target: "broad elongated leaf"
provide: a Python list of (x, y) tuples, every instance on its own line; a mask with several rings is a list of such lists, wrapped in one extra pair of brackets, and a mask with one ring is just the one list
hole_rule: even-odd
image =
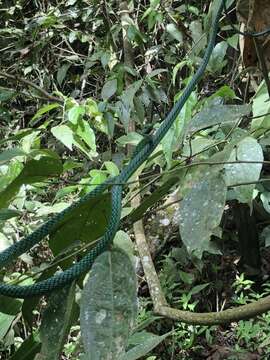
[(23, 342), (19, 348), (10, 359), (11, 360), (33, 360), (36, 354), (40, 351), (41, 345), (40, 338), (39, 340), (39, 336), (37, 333), (33, 333), (35, 334), (32, 334)]
[(240, 117), (245, 116), (249, 114), (251, 110), (251, 105), (213, 105), (205, 108), (202, 111), (195, 115), (191, 121), (188, 126), (187, 132), (191, 133), (219, 124), (234, 123), (240, 119)]
[(23, 184), (31, 184), (37, 182), (43, 181), (49, 177), (57, 176), (62, 173), (62, 164), (60, 160), (55, 158), (43, 156), (38, 160), (31, 160), (26, 163), (24, 167), (20, 173), (0, 194), (0, 208), (5, 208), (16, 194), (20, 188)]
[(0, 341), (2, 341), (5, 336), (10, 328), (16, 316), (16, 315), (5, 314), (5, 313), (0, 312)]
[(170, 178), (163, 184), (159, 187), (150, 195), (144, 200), (143, 200), (141, 204), (128, 215), (126, 220), (130, 224), (131, 224), (137, 221), (143, 217), (148, 209), (155, 204), (166, 195), (167, 195), (169, 190), (179, 182), (180, 182), (180, 179), (181, 175), (176, 174), (172, 174), (171, 178)]
[(21, 213), (21, 212), (17, 210), (7, 209), (0, 209), (0, 221), (4, 221), (14, 217), (16, 217), (22, 214)]
[(60, 126), (56, 126), (51, 129), (52, 134), (56, 137), (55, 138), (62, 142), (68, 149), (72, 150), (73, 140), (73, 131), (66, 125), (58, 125)]
[(252, 121), (251, 126), (251, 130), (256, 130), (255, 135), (258, 136), (265, 133), (265, 129), (268, 129), (270, 125), (270, 108), (269, 95), (265, 81), (263, 81), (260, 85), (257, 91), (253, 101), (253, 105), (252, 107), (254, 119)]
[(110, 80), (105, 83), (102, 89), (101, 95), (103, 99), (103, 100), (107, 100), (112, 97), (115, 93), (117, 89), (117, 79), (112, 79), (114, 80)]
[(72, 312), (73, 307), (75, 298), (75, 282), (71, 286), (67, 286), (63, 288), (52, 293), (49, 299), (48, 304), (44, 313), (43, 316), (40, 329), (40, 336), (42, 344), (41, 355), (44, 356), (46, 360), (58, 360), (62, 351), (63, 346), (71, 326)]
[[(261, 170), (262, 168), (262, 164), (242, 163), (237, 164), (227, 164), (224, 166), (225, 172), (225, 180), (227, 186), (235, 185), (247, 182), (255, 182), (259, 179)], [(246, 137), (238, 143), (232, 151), (228, 161), (254, 161), (263, 162), (263, 153), (261, 147), (255, 139), (250, 137)], [(255, 184), (251, 184), (249, 185), (238, 186), (234, 188), (234, 190), (236, 199), (243, 203), (247, 203), (251, 201)]]
[(64, 218), (58, 225), (54, 233), (50, 237), (49, 244), (55, 255), (59, 254), (63, 250), (76, 243), (78, 246), (80, 242), (89, 243), (101, 236), (105, 231), (109, 217), (111, 208), (110, 203), (110, 194), (103, 194), (90, 199), (72, 211), (67, 215)]
[(8, 297), (1, 295), (0, 298), (0, 308), (3, 313), (11, 315), (17, 315), (21, 310), (22, 304), (22, 300), (18, 299), (12, 299)]
[(134, 270), (129, 258), (125, 253), (117, 249), (114, 249), (110, 252), (106, 252), (102, 254), (96, 259), (83, 292), (81, 304), (81, 329), (84, 346), (87, 355), (87, 359), (96, 360), (107, 360), (105, 359), (118, 360), (125, 351), (128, 342), (128, 338), (135, 321), (137, 310), (136, 283), (136, 278)]
[(126, 135), (124, 135), (120, 137), (116, 140), (118, 144), (119, 144), (123, 146), (129, 144), (133, 145), (137, 145), (143, 138), (143, 136), (142, 135), (135, 132), (130, 132)]
[(48, 104), (41, 107), (33, 117), (30, 122), (30, 127), (34, 121), (42, 116), (52, 110), (60, 107), (60, 104), (58, 103), (50, 103), (52, 104)]
[(85, 113), (85, 107), (81, 105), (74, 105), (68, 112), (68, 118), (71, 123), (75, 125), (77, 124), (78, 120), (82, 118), (82, 117)]
[(196, 256), (200, 257), (204, 251), (215, 251), (211, 247), (210, 238), (216, 228), (219, 224), (222, 216), (225, 204), (226, 194), (227, 189), (224, 181), (220, 173), (212, 172), (209, 171), (205, 173), (205, 177), (196, 183), (188, 194), (186, 195), (181, 203), (180, 210), (180, 231), (181, 237), (189, 252), (193, 252)]
[(0, 153), (0, 165), (1, 165), (7, 162), (16, 157), (21, 156), (28, 155), (25, 152), (20, 149), (15, 148), (13, 149), (8, 149)]
[(92, 150), (96, 151), (95, 133), (94, 132), (87, 121), (83, 120), (80, 120), (78, 126), (76, 134), (81, 137), (84, 141)]
[(220, 73), (223, 68), (227, 63), (227, 61), (225, 58), (225, 56), (227, 51), (228, 45), (226, 41), (222, 41), (217, 44), (216, 45), (212, 52), (210, 59), (208, 63), (207, 70), (213, 73)]
[(154, 334), (148, 333), (144, 331), (140, 334), (136, 334), (131, 337), (131, 341), (135, 336), (140, 340), (136, 346), (135, 346), (126, 353), (121, 356), (119, 360), (135, 360), (140, 359), (140, 358), (145, 356), (158, 345), (170, 334), (166, 334), (162, 336), (158, 336)]
[(116, 233), (113, 243), (114, 241), (114, 245), (115, 245), (124, 251), (130, 258), (132, 261), (133, 255), (133, 253), (134, 245), (128, 234), (122, 230), (120, 230)]
[(263, 242), (265, 247), (270, 247), (270, 227), (269, 225), (265, 227), (260, 235), (260, 240), (262, 240), (262, 244)]
[(166, 30), (170, 35), (173, 39), (177, 40), (180, 44), (183, 42), (183, 36), (181, 32), (180, 32), (175, 24), (171, 23), (166, 25)]
[(71, 65), (71, 63), (67, 63), (65, 64), (64, 64), (58, 69), (57, 74), (57, 81), (60, 86), (61, 86), (66, 76), (67, 72)]
[(121, 99), (126, 108), (133, 108), (134, 102), (133, 104), (134, 97), (137, 91), (140, 89), (143, 82), (143, 80), (138, 80), (133, 83), (125, 90), (121, 96)]
[(15, 91), (12, 89), (11, 89), (0, 87), (0, 102), (4, 102), (9, 100), (11, 99), (16, 95), (16, 91)]

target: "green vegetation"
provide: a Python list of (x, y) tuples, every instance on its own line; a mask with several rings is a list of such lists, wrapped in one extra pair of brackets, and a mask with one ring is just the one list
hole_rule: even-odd
[(270, 209), (269, 183), (270, 109), (268, 82), (256, 69), (242, 69), (234, 1), (227, 1), (227, 8), (233, 9), (229, 17), (223, 12), (215, 46), (202, 79), (197, 84), (165, 136), (147, 159), (125, 183), (117, 177), (134, 156), (151, 145), (169, 111), (180, 98), (201, 63), (213, 29), (212, 24), (221, 1), (141, 1), (125, 2), (85, 0), (47, 1), (1, 0), (0, 9), (0, 251), (4, 250), (29, 235), (47, 221), (107, 181), (108, 185), (103, 194), (95, 194), (62, 216), (43, 240), (13, 262), (0, 270), (1, 282), (9, 285), (30, 286), (60, 274), (78, 262), (86, 262), (87, 254), (97, 246), (106, 230), (114, 205), (111, 201), (111, 187), (119, 180), (123, 190), (121, 221), (113, 243), (97, 257), (91, 270), (65, 286), (41, 296), (11, 297), (0, 295), (0, 358), (15, 360), (69, 359), (73, 360), (134, 359), (268, 359), (270, 355), (270, 285), (269, 281)]

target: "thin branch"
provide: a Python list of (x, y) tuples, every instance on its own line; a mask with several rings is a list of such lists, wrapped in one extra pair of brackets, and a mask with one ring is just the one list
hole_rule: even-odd
[(21, 77), (15, 76), (17, 75), (8, 74), (4, 72), (0, 71), (0, 77), (4, 77), (10, 80), (24, 84), (29, 86), (33, 88), (38, 91), (41, 95), (49, 101), (53, 102), (57, 102), (61, 104), (65, 103), (64, 102), (63, 100), (48, 93), (48, 92), (29, 80), (25, 79)]

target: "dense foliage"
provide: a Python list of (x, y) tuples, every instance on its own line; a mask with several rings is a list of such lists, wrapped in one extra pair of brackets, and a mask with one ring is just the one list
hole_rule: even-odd
[[(239, 35), (227, 24), (238, 21), (233, 10), (229, 21), (225, 15), (221, 20), (219, 36), (203, 79), (192, 93), (172, 127), (155, 151), (126, 184), (123, 203), (121, 228), (116, 235), (113, 249), (98, 257), (89, 275), (60, 290), (41, 298), (13, 299), (0, 296), (0, 350), (2, 359), (89, 359), (126, 359), (170, 359), (223, 358), (239, 359), (251, 357), (253, 353), (264, 359), (269, 358), (269, 314), (223, 327), (190, 325), (155, 316), (147, 284), (142, 271), (135, 242), (136, 230), (132, 226), (138, 220), (143, 220), (147, 239), (165, 296), (169, 304), (178, 309), (193, 311), (218, 311), (240, 304), (245, 304), (269, 294), (267, 254), (270, 243), (269, 218), (270, 209), (269, 180), (269, 139), (270, 107), (267, 85), (260, 73), (253, 74), (252, 82), (242, 68), (239, 50)], [(129, 2), (77, 0), (57, 1), (2, 0), (0, 7), (0, 251), (29, 234), (51, 216), (60, 212), (110, 177), (118, 175), (131, 156), (133, 147), (155, 132), (196, 71), (207, 45), (213, 17), (220, 1), (137, 1)], [(84, 257), (86, 252), (94, 246), (105, 231), (111, 209), (109, 193), (105, 194), (87, 202), (63, 219), (50, 236), (7, 268), (1, 269), (1, 280), (7, 283), (28, 285), (49, 277)], [(139, 192), (142, 201), (134, 210), (134, 199)], [(227, 1), (228, 8), (235, 1)]]

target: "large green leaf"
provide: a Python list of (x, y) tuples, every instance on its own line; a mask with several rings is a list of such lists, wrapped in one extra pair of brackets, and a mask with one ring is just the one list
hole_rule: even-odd
[(130, 341), (135, 342), (136, 342), (136, 345), (126, 353), (121, 356), (119, 360), (135, 360), (145, 356), (153, 349), (158, 345), (169, 335), (171, 335), (169, 333), (164, 335), (160, 336), (143, 331), (144, 332), (134, 334), (130, 339)]
[(221, 72), (223, 68), (227, 63), (227, 59), (225, 58), (228, 46), (227, 42), (226, 41), (222, 41), (218, 43), (217, 43), (213, 50), (209, 61), (206, 69), (212, 73), (221, 73)]
[(131, 224), (132, 224), (140, 219), (144, 216), (146, 211), (152, 206), (158, 203), (164, 196), (168, 194), (169, 190), (175, 186), (176, 186), (176, 184), (180, 182), (180, 179), (182, 175), (181, 171), (178, 170), (178, 173), (172, 173), (171, 177), (164, 183), (159, 186), (158, 188), (142, 201), (140, 205), (136, 208), (128, 215), (124, 221), (124, 223)]
[(43, 181), (49, 177), (59, 176), (62, 172), (62, 164), (60, 160), (55, 158), (43, 156), (38, 160), (31, 160), (27, 162), (24, 167), (20, 173), (0, 194), (0, 208), (5, 208), (13, 198), (19, 190), (23, 184), (31, 184), (37, 182)]
[(8, 149), (0, 153), (0, 165), (1, 165), (7, 162), (16, 157), (21, 156), (28, 155), (25, 152), (20, 149), (16, 148), (12, 148), (14, 149)]
[(251, 111), (251, 105), (211, 105), (213, 106), (203, 108), (203, 110), (196, 114), (188, 125), (187, 132), (191, 133), (219, 124), (234, 123), (240, 119), (240, 117), (248, 115)]
[(103, 194), (93, 198), (91, 198), (86, 202), (82, 204), (77, 208), (73, 210), (67, 215), (64, 218), (58, 225), (54, 233), (50, 237), (49, 244), (55, 255), (59, 254), (62, 250), (67, 248), (73, 244), (79, 244), (79, 242), (89, 243), (101, 236), (104, 232), (106, 228), (110, 213), (111, 206), (110, 205), (110, 194)]
[(41, 117), (45, 114), (52, 110), (60, 107), (60, 104), (58, 103), (50, 103), (52, 104), (47, 104), (41, 107), (36, 113), (33, 117), (30, 122), (30, 127), (35, 121), (35, 120)]
[(22, 213), (20, 211), (11, 209), (6, 209), (7, 208), (3, 209), (0, 209), (0, 221), (4, 221), (14, 217), (20, 216)]
[(69, 332), (72, 321), (72, 312), (74, 304), (75, 298), (75, 286), (76, 288), (75, 281), (71, 286), (67, 286), (63, 288), (52, 293), (49, 299), (48, 304), (44, 313), (42, 319), (40, 330), (40, 336), (42, 344), (41, 351), (41, 355), (47, 360), (58, 360), (62, 351), (66, 338)]
[(16, 91), (12, 90), (14, 89), (3, 88), (5, 87), (0, 87), (0, 102), (4, 102), (9, 100), (13, 98), (16, 94)]
[(117, 89), (117, 79), (113, 79), (106, 82), (103, 87), (101, 93), (101, 97), (102, 95), (103, 100), (107, 100), (113, 96), (116, 93)]
[(8, 297), (1, 295), (0, 296), (0, 308), (3, 313), (11, 315), (16, 315), (21, 311), (22, 305), (22, 300), (18, 299), (12, 299)]
[(12, 324), (16, 317), (16, 315), (5, 314), (5, 313), (0, 312), (0, 341), (2, 341), (5, 336), (10, 328)]
[(171, 37), (179, 42), (179, 44), (183, 43), (183, 37), (182, 33), (178, 30), (178, 27), (173, 23), (171, 23), (166, 25), (166, 30), (170, 35)]
[(57, 125), (59, 126), (52, 127), (51, 131), (55, 138), (62, 142), (69, 150), (72, 150), (73, 140), (73, 131), (66, 125)]
[(201, 257), (203, 252), (206, 251), (214, 252), (210, 242), (210, 238), (214, 231), (219, 225), (224, 209), (227, 189), (224, 181), (220, 173), (216, 172), (211, 173), (210, 170), (204, 174), (205, 176), (193, 186), (190, 192), (186, 195), (181, 203), (180, 210), (180, 231), (181, 237), (189, 252), (193, 252), (197, 257)]
[(105, 359), (118, 360), (125, 351), (130, 333), (135, 321), (137, 312), (136, 281), (136, 276), (132, 265), (128, 256), (123, 252), (114, 248), (111, 252), (106, 252), (100, 255), (95, 261), (82, 295), (81, 306), (81, 329), (84, 346), (87, 355), (87, 359), (96, 360), (107, 360)]
[(253, 100), (253, 107), (252, 105), (253, 114), (254, 118), (251, 123), (251, 130), (256, 130), (255, 135), (258, 136), (262, 134), (264, 134), (266, 129), (269, 129), (270, 125), (270, 108), (269, 95), (267, 87), (265, 81), (263, 81), (260, 85)]
[(39, 336), (37, 333), (33, 333), (23, 342), (19, 348), (9, 360), (33, 360), (36, 354), (40, 351), (41, 345), (40, 341)]
[(78, 127), (77, 128), (76, 133), (89, 147), (91, 149), (95, 151), (96, 151), (96, 147), (95, 134), (93, 130), (90, 126), (88, 122), (84, 120), (80, 120), (78, 123)]
[(72, 124), (76, 125), (79, 119), (81, 119), (85, 113), (85, 107), (81, 105), (74, 105), (68, 112), (68, 119)]
[[(229, 186), (247, 182), (255, 182), (259, 179), (261, 170), (262, 168), (262, 164), (242, 163), (237, 164), (227, 164), (224, 166), (225, 172), (225, 177), (226, 185)], [(228, 161), (255, 161), (262, 162), (264, 158), (261, 146), (258, 143), (254, 138), (250, 137), (246, 137), (237, 144), (232, 151)], [(247, 185), (238, 186), (234, 188), (235, 198), (244, 203), (248, 203), (252, 200), (253, 192), (255, 184)]]

